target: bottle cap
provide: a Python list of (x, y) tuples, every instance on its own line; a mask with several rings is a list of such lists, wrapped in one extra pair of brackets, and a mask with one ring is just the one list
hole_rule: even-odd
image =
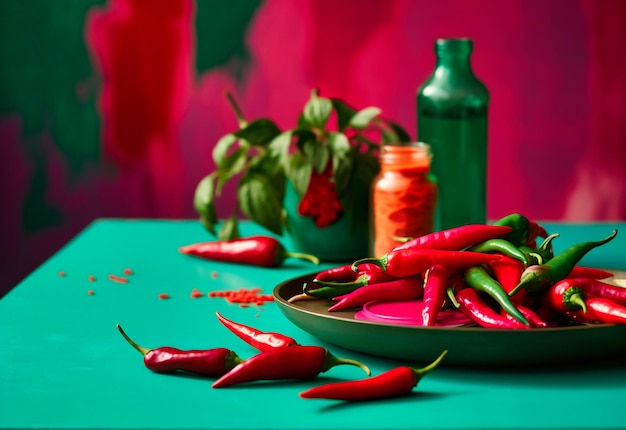
[(473, 49), (473, 41), (468, 38), (440, 38), (435, 40), (435, 52), (438, 54), (452, 53), (463, 54), (468, 55), (472, 53)]

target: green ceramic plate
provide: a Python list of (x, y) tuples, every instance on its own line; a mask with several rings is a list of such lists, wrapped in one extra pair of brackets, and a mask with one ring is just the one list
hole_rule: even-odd
[[(274, 290), (276, 302), (283, 313), (295, 325), (323, 341), (353, 350), (378, 356), (420, 362), (429, 362), (445, 349), (449, 351), (445, 361), (447, 365), (496, 366), (529, 366), (561, 364), (620, 357), (626, 360), (626, 325), (601, 324), (527, 330), (496, 330), (477, 327), (430, 327), (408, 326), (370, 322), (354, 319), (355, 311), (327, 312), (331, 301), (322, 300), (287, 302), (289, 298), (301, 292), (303, 283), (311, 281), (316, 274), (310, 274), (288, 280), (278, 285)], [(626, 271), (612, 271), (620, 278), (626, 278)]]

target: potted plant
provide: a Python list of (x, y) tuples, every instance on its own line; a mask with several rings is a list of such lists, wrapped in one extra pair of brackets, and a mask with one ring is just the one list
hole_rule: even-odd
[[(277, 235), (287, 232), (293, 240), (296, 248), (316, 246), (318, 250), (296, 249), (300, 251), (315, 253), (322, 259), (339, 260), (363, 256), (367, 251), (367, 241), (370, 185), (380, 168), (378, 158), (380, 145), (387, 142), (408, 142), (411, 138), (399, 125), (380, 116), (381, 110), (374, 106), (357, 111), (339, 99), (322, 97), (314, 89), (298, 119), (296, 127), (283, 131), (271, 119), (265, 118), (247, 121), (232, 96), (226, 94), (238, 120), (239, 129), (222, 137), (216, 144), (212, 153), (216, 169), (201, 180), (195, 191), (194, 206), (207, 230), (221, 241), (239, 237), (238, 221), (244, 216)], [(234, 213), (221, 223), (218, 217), (215, 203), (228, 181), (236, 181), (237, 204)], [(326, 232), (333, 244), (326, 248), (318, 232)], [(342, 239), (350, 244), (344, 252), (339, 244)]]

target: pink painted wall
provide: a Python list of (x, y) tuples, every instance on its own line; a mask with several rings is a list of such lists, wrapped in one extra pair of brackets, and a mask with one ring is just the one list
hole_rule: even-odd
[[(73, 11), (80, 32), (58, 41), (51, 62), (27, 71), (42, 86), (6, 99), (0, 112), (0, 177), (12, 187), (4, 187), (0, 231), (6, 250), (0, 256), (0, 269), (7, 274), (4, 289), (9, 288), (92, 220), (99, 217), (193, 218), (192, 197), (196, 183), (213, 168), (211, 150), (218, 138), (238, 127), (223, 94), (232, 91), (247, 117), (269, 116), (285, 127), (292, 127), (312, 87), (319, 87), (323, 95), (344, 98), (356, 107), (375, 105), (415, 135), (415, 91), (435, 66), (432, 45), (434, 38), (461, 36), (475, 39), (474, 70), (490, 89), (488, 216), (493, 219), (515, 211), (536, 219), (578, 221), (626, 220), (626, 57), (619, 54), (626, 43), (626, 2), (619, 0), (473, 0), (297, 0), (261, 0), (240, 32), (247, 55), (234, 54), (210, 67), (197, 68), (198, 60), (233, 35), (214, 30), (210, 39), (200, 37), (198, 14), (206, 5), (189, 0), (166, 1), (156, 9), (150, 0), (111, 0), (95, 7), (85, 0), (84, 11)], [(65, 142), (77, 126), (85, 126), (79, 114), (88, 109), (96, 109), (93, 131), (96, 157), (83, 157), (80, 148), (69, 149)], [(56, 74), (73, 55), (86, 55), (88, 67), (65, 92), (52, 93)], [(25, 227), (24, 202), (32, 200), (34, 175), (41, 179), (39, 200), (57, 220)], [(18, 61), (9, 63), (0, 78), (3, 90), (27, 67)], [(221, 5), (213, 22), (226, 28), (241, 4)], [(60, 31), (52, 23), (22, 30), (40, 32), (42, 40)], [(21, 109), (26, 98), (41, 112), (39, 126), (32, 126), (32, 110)], [(77, 107), (70, 122), (58, 119), (68, 106), (58, 100), (73, 102)], [(232, 198), (219, 208), (221, 216), (229, 216)], [(43, 23), (58, 16), (41, 11)], [(42, 90), (52, 92), (49, 98), (35, 96)]]

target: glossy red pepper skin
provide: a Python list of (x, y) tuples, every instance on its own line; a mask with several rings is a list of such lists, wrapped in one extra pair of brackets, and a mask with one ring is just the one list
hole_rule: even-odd
[(599, 280), (610, 278), (614, 276), (614, 273), (610, 272), (600, 269), (581, 266), (575, 266), (569, 273), (566, 278), (589, 278)]
[(606, 283), (599, 280), (584, 278), (577, 278), (565, 280), (562, 282), (567, 282), (582, 289), (587, 296), (599, 297), (609, 299), (619, 304), (626, 305), (626, 288)]
[(586, 297), (583, 289), (576, 286), (567, 280), (562, 280), (551, 286), (547, 292), (543, 295), (544, 303), (549, 306), (557, 312), (564, 313), (581, 309), (586, 313)]
[(161, 347), (153, 349), (149, 349), (136, 344), (124, 331), (121, 326), (117, 325), (118, 330), (127, 341), (133, 347), (144, 356), (144, 363), (147, 368), (158, 373), (164, 373), (187, 372), (205, 376), (221, 376), (233, 368), (242, 361), (234, 352), (225, 348), (215, 348), (204, 350), (182, 350), (171, 347)]
[(351, 265), (354, 271), (358, 271), (358, 267), (364, 263), (371, 263), (376, 264), (390, 274), (399, 278), (407, 277), (423, 273), (430, 267), (437, 264), (462, 268), (474, 266), (486, 263), (490, 261), (500, 259), (499, 255), (488, 254), (466, 251), (456, 251), (408, 248), (410, 249), (393, 250), (381, 258), (366, 258), (355, 262)]
[(440, 250), (459, 251), (490, 239), (503, 237), (511, 232), (512, 228), (508, 226), (498, 226), (478, 224), (473, 224), (453, 228), (429, 234), (412, 239), (394, 248), (394, 250), (409, 249), (433, 249)]
[[(491, 271), (494, 277), (502, 287), (507, 294), (511, 292), (519, 282), (521, 275), (525, 268), (522, 262), (514, 258), (503, 255), (501, 259), (488, 262), (487, 265)], [(527, 294), (526, 290), (522, 289), (510, 298), (513, 303), (522, 303), (525, 301)]]
[(424, 376), (437, 366), (448, 351), (444, 351), (434, 362), (423, 368), (417, 369), (405, 366), (397, 367), (385, 372), (370, 378), (364, 379), (327, 384), (311, 388), (300, 393), (300, 397), (308, 399), (324, 399), (350, 401), (363, 401), (397, 397), (409, 394)]
[(354, 281), (358, 274), (353, 271), (351, 265), (347, 264), (342, 266), (334, 267), (321, 271), (314, 276), (313, 282), (347, 282)]
[(459, 309), (463, 312), (475, 322), (482, 327), (486, 328), (501, 329), (530, 329), (530, 326), (522, 323), (512, 318), (509, 319), (508, 316), (502, 315), (490, 308), (483, 300), (477, 291), (472, 288), (466, 288), (456, 292), (456, 299), (459, 305)]
[(275, 332), (264, 332), (243, 324), (237, 323), (226, 318), (216, 311), (216, 316), (221, 323), (233, 333), (248, 344), (261, 351), (265, 351), (275, 348), (280, 348), (298, 344), (297, 342), (291, 337)]
[(450, 278), (454, 270), (454, 267), (441, 265), (436, 264), (430, 267), (426, 272), (424, 280), (423, 295), (422, 325), (425, 326), (433, 326), (446, 298), (446, 289)]
[(337, 365), (342, 364), (350, 364), (358, 366), (365, 370), (369, 377), (370, 371), (366, 366), (356, 361), (334, 357), (327, 349), (317, 346), (307, 346), (295, 345), (287, 348), (278, 348), (262, 352), (244, 361), (214, 382), (212, 388), (223, 388), (239, 384), (256, 381), (267, 380), (300, 379), (311, 379)]
[[(519, 304), (517, 306), (518, 309), (524, 316), (529, 322), (532, 328), (544, 328), (550, 325), (538, 314), (532, 309), (523, 305)], [(503, 310), (502, 309), (501, 314), (510, 319), (514, 318)]]
[[(392, 275), (386, 271), (382, 270), (381, 268), (371, 264), (366, 264), (359, 267), (360, 271), (356, 273), (356, 277), (352, 281), (342, 282), (324, 281), (316, 280), (312, 281), (317, 285), (331, 287), (338, 287), (342, 288), (351, 286), (358, 287), (396, 280), (399, 278)], [(365, 268), (362, 266), (368, 266)]]
[(423, 285), (421, 276), (415, 275), (409, 277), (398, 279), (392, 281), (363, 286), (348, 294), (333, 298), (339, 301), (328, 309), (329, 312), (344, 310), (362, 306), (370, 301), (385, 300), (409, 300), (421, 297), (423, 293)]
[(180, 253), (194, 256), (209, 260), (239, 264), (251, 265), (263, 267), (277, 267), (283, 264), (284, 260), (289, 257), (306, 259), (315, 264), (319, 264), (317, 257), (307, 254), (287, 252), (283, 245), (276, 239), (270, 236), (259, 235), (225, 241), (218, 241), (202, 242), (185, 246), (179, 248)]
[(588, 310), (589, 316), (587, 317), (607, 324), (626, 324), (626, 306), (623, 306), (609, 299), (603, 298), (588, 298), (586, 302)]

